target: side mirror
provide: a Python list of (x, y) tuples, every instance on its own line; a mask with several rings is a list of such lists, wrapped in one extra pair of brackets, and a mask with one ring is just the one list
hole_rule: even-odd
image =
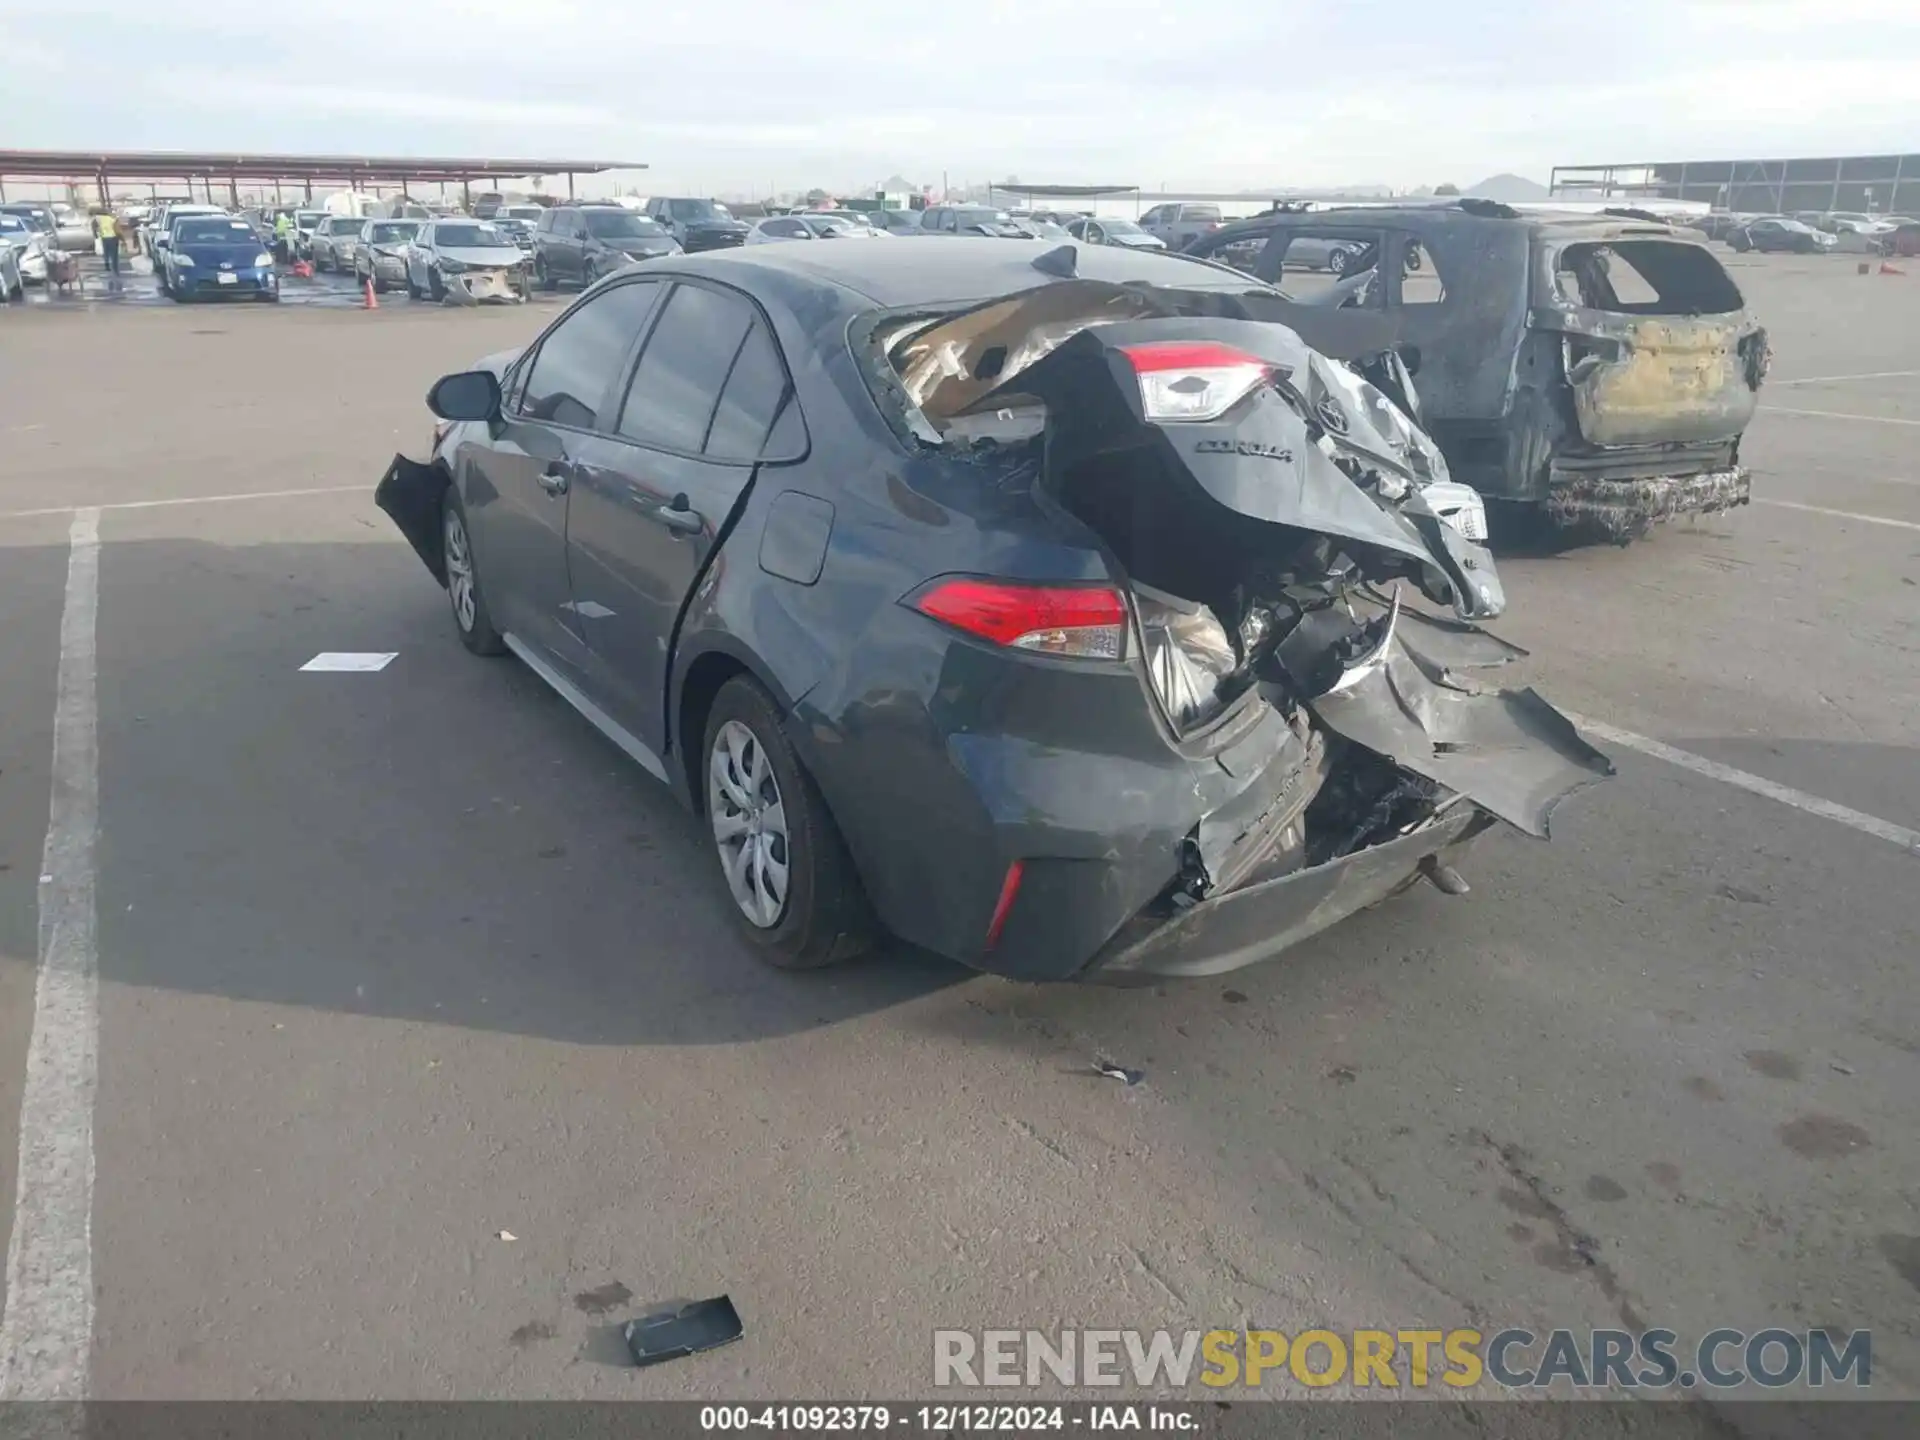
[(440, 418), (452, 421), (492, 421), (500, 416), (501, 394), (498, 378), (490, 371), (467, 371), (445, 376), (434, 384), (427, 396), (427, 407)]

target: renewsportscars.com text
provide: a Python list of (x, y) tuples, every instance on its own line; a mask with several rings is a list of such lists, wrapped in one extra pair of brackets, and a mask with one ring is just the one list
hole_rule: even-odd
[(1868, 1388), (1872, 1379), (1871, 1332), (1716, 1329), (1687, 1347), (1671, 1329), (1532, 1332), (1513, 1327), (1488, 1334), (1470, 1329), (1251, 1331), (1027, 1330), (935, 1331), (933, 1380), (936, 1386), (1134, 1386), (1142, 1388), (1226, 1387), (1290, 1381), (1306, 1386), (1393, 1389), (1469, 1389), (1488, 1381), (1522, 1392), (1556, 1386), (1618, 1390), (1809, 1386)]

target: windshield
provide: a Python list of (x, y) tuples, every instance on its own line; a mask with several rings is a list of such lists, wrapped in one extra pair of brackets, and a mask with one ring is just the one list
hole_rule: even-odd
[(0, 234), (33, 234), (33, 230), (16, 216), (11, 214), (0, 214)]
[(586, 227), (590, 235), (602, 239), (625, 238), (656, 238), (666, 233), (658, 223), (648, 218), (623, 209), (608, 208), (583, 211)]
[(670, 213), (674, 219), (684, 221), (729, 220), (733, 217), (725, 205), (710, 200), (674, 200), (670, 202)]
[(504, 217), (537, 223), (541, 216), (545, 213), (543, 207), (532, 205), (508, 206), (503, 213)]
[(36, 211), (15, 211), (7, 212), (31, 229), (46, 230), (54, 228), (51, 216), (44, 210)]
[(185, 219), (176, 228), (176, 237), (183, 243), (233, 242), (251, 241), (257, 238), (253, 227), (245, 220), (212, 217), (201, 219)]
[(509, 243), (498, 226), (483, 224), (462, 224), (458, 225), (439, 225), (434, 232), (434, 240), (437, 245), (452, 247), (500, 247)]
[(357, 233), (363, 221), (350, 217), (336, 217), (328, 222), (327, 233), (336, 236)]
[(851, 233), (857, 228), (851, 223), (838, 217), (830, 216), (811, 215), (796, 217), (802, 225), (817, 236)]
[(1128, 236), (1142, 236), (1147, 233), (1138, 225), (1130, 221), (1123, 220), (1101, 220), (1097, 222), (1111, 235)]
[(391, 244), (410, 240), (417, 234), (418, 226), (413, 223), (402, 221), (376, 223), (370, 229), (369, 242), (375, 244)]
[(303, 211), (295, 213), (295, 223), (302, 228), (312, 228), (325, 219), (325, 212)]
[(956, 222), (962, 226), (982, 224), (1011, 224), (1008, 212), (984, 208), (959, 209), (956, 213)]

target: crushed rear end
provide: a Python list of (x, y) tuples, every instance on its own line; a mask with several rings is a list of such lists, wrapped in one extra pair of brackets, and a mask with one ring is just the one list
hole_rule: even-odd
[[(1006, 940), (1070, 949), (1072, 974), (1094, 979), (1221, 973), (1274, 955), (1424, 877), (1449, 894), (1466, 889), (1451, 863), (1477, 835), (1499, 822), (1541, 838), (1560, 799), (1611, 772), (1611, 765), (1535, 692), (1492, 688), (1476, 677), (1523, 654), (1475, 625), (1505, 608), (1477, 495), (1450, 481), (1443, 456), (1398, 406), (1350, 367), (1310, 348), (1259, 292), (1237, 297), (1066, 278), (890, 340), (887, 352), (908, 397), (941, 441), (967, 447), (1031, 447), (1042, 497), (1095, 535), (1131, 602), (1126, 656), (1159, 740), (1103, 757), (1058, 746), (1010, 745), (1020, 782), (1045, 802), (996, 797), (1029, 874), (1051, 873), (1046, 899), (1072, 921), (1009, 925)], [(1111, 838), (1100, 848), (1077, 832), (1050, 873), (1031, 816), (1065, 811), (1064, 794), (1078, 817), (1107, 806)], [(972, 729), (947, 741), (962, 768), (999, 743)], [(1005, 973), (1039, 973), (1003, 954), (974, 961)]]

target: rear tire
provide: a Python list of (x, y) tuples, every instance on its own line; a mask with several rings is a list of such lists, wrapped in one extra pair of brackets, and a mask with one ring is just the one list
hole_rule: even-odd
[(778, 708), (764, 689), (748, 676), (738, 675), (721, 687), (709, 713), (696, 786), (704, 792), (704, 811), (720, 876), (740, 933), (773, 967), (794, 970), (817, 968), (857, 956), (871, 944), (874, 921), (843, 840), (819, 790), (782, 732)]
[(536, 279), (538, 286), (542, 291), (551, 292), (558, 288), (558, 282), (553, 278), (544, 256), (536, 256), (535, 267)]
[(1351, 253), (1343, 248), (1336, 247), (1327, 254), (1326, 263), (1328, 270), (1337, 277), (1345, 277), (1351, 262)]
[(449, 482), (442, 501), (441, 536), (448, 581), (448, 593), (455, 623), (463, 645), (473, 654), (488, 658), (506, 653), (504, 640), (492, 621), (477, 572), (467, 518), (456, 486)]

